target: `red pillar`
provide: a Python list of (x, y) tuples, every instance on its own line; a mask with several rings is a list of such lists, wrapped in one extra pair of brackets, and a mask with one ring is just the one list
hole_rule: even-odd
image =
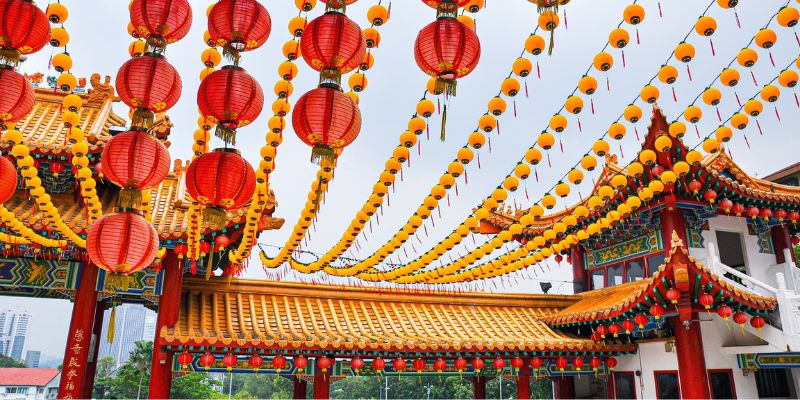
[(570, 376), (563, 376), (554, 378), (554, 389), (555, 399), (575, 399), (574, 381), (574, 377)]
[(183, 273), (183, 260), (178, 260), (174, 252), (169, 252), (164, 261), (164, 278), (161, 297), (160, 297), (154, 341), (154, 353), (152, 358), (149, 391), (148, 398), (163, 399), (169, 398), (172, 376), (172, 355), (166, 351), (164, 342), (160, 335), (161, 327), (173, 326), (177, 320), (180, 306), (181, 292)]
[(523, 367), (519, 369), (517, 380), (517, 399), (522, 400), (530, 400), (530, 388), (531, 368), (529, 363), (529, 359), (525, 358), (523, 363)]
[(486, 377), (478, 376), (472, 377), (473, 399), (486, 399), (486, 385), (488, 381)]
[(606, 395), (608, 399), (616, 399), (616, 391), (615, 387), (616, 383), (615, 377), (617, 376), (612, 373), (610, 374), (609, 374), (606, 380)]
[(679, 370), (680, 391), (682, 398), (710, 398), (710, 393), (704, 355), (701, 331), (697, 313), (692, 313), (691, 322), (685, 327), (678, 317), (671, 317), (670, 320), (674, 327), (675, 348), (677, 355)]
[(329, 393), (330, 387), (330, 371), (325, 369), (324, 373), (321, 368), (317, 368), (315, 372), (314, 378), (313, 391), (313, 399), (329, 399), (330, 397)]
[(92, 398), (93, 387), (94, 383), (97, 365), (100, 344), (102, 340), (101, 338), (105, 308), (105, 303), (100, 302), (96, 305), (93, 326), (92, 337), (94, 340), (94, 346), (91, 350), (91, 362), (88, 362), (86, 376), (85, 378), (83, 398)]
[(588, 272), (584, 265), (585, 250), (581, 245), (573, 246), (571, 254), (573, 273), (573, 288), (575, 294), (589, 290)]
[(87, 361), (91, 350), (91, 335), (95, 318), (95, 308), (97, 304), (97, 297), (96, 286), (98, 270), (94, 264), (88, 262), (83, 264), (75, 296), (63, 364), (58, 396), (59, 399), (70, 399), (83, 398), (87, 379)]
[(672, 232), (676, 232), (678, 236), (684, 244), (685, 247), (688, 247), (688, 242), (686, 232), (686, 224), (682, 212), (672, 202), (666, 201), (665, 202), (666, 207), (661, 211), (661, 224), (664, 246), (667, 251), (671, 249)]
[(791, 237), (788, 226), (784, 225), (777, 225), (772, 227), (770, 231), (777, 264), (781, 264), (787, 261), (784, 256), (784, 249), (789, 249), (793, 261), (796, 262), (792, 244), (791, 243)]
[(306, 399), (307, 391), (307, 381), (302, 379), (298, 377), (292, 377), (293, 387), (293, 394), (292, 398), (296, 400), (299, 399)]

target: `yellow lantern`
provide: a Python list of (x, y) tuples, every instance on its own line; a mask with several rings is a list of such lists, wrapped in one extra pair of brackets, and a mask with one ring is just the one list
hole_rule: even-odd
[(454, 177), (456, 178), (463, 174), (464, 170), (464, 166), (460, 162), (454, 161), (448, 165), (448, 173)]
[[(59, 72), (69, 71), (73, 64), (72, 60), (68, 53), (57, 53), (51, 58), (51, 63), (56, 71)], [(57, 3), (51, 3), (54, 4), (59, 4)], [(133, 46), (133, 42), (131, 45)]]
[(549, 150), (555, 143), (555, 137), (550, 132), (544, 131), (537, 137), (537, 144), (545, 150)]
[(732, 138), (733, 134), (732, 129), (727, 126), (722, 125), (718, 127), (715, 132), (715, 136), (716, 140), (723, 143), (727, 142)]
[(584, 175), (581, 171), (576, 169), (573, 169), (568, 172), (567, 177), (570, 182), (576, 185), (580, 184), (583, 180), (584, 179)]
[(639, 177), (643, 174), (644, 168), (642, 164), (636, 161), (635, 161), (628, 165), (626, 171), (630, 176)]
[(534, 148), (530, 148), (530, 149), (526, 151), (525, 156), (526, 161), (530, 164), (535, 166), (536, 165), (540, 162), (542, 158), (542, 154), (538, 149)]
[(612, 55), (606, 52), (601, 52), (596, 54), (593, 60), (593, 64), (596, 69), (600, 71), (606, 71), (610, 70), (613, 66), (614, 59)]
[(686, 155), (685, 160), (686, 158), (686, 162), (690, 164), (695, 166), (699, 166), (702, 162), (703, 158), (702, 154), (698, 151), (694, 150), (690, 150)]
[(283, 79), (291, 81), (297, 74), (298, 68), (296, 64), (291, 61), (285, 61), (279, 64), (278, 71), (278, 75)]
[(367, 12), (367, 18), (372, 24), (376, 26), (380, 26), (384, 24), (389, 18), (389, 12), (387, 8), (379, 4), (375, 4), (370, 7)]
[(762, 28), (755, 36), (755, 42), (760, 48), (768, 49), (772, 47), (776, 41), (777, 37), (776, 33), (772, 30), (768, 28)]
[(627, 6), (624, 10), (623, 15), (623, 19), (628, 23), (632, 25), (637, 25), (643, 21), (645, 17), (645, 10), (641, 5), (637, 4), (632, 4)]
[(67, 45), (70, 39), (69, 33), (64, 28), (60, 27), (55, 27), (51, 29), (49, 44), (54, 47), (63, 47)]
[(578, 82), (578, 87), (581, 92), (587, 95), (592, 95), (596, 91), (598, 84), (597, 80), (593, 77), (588, 75), (584, 75)]
[(588, 171), (592, 171), (596, 168), (597, 164), (597, 162), (596, 158), (591, 155), (585, 155), (581, 160), (581, 167), (586, 170)]
[(778, 77), (778, 81), (781, 86), (789, 88), (792, 88), (796, 86), (798, 81), (798, 73), (793, 70), (787, 69), (781, 72)]
[(745, 67), (752, 67), (756, 63), (758, 59), (758, 55), (756, 51), (750, 48), (744, 48), (738, 52), (736, 57), (739, 64)]
[(655, 147), (658, 151), (663, 152), (667, 152), (671, 149), (672, 145), (672, 140), (669, 136), (665, 135), (661, 135), (655, 139)]
[(400, 144), (405, 147), (410, 148), (414, 146), (416, 144), (417, 140), (416, 135), (412, 132), (407, 130), (402, 133), (401, 134), (399, 138)]
[(686, 126), (683, 122), (677, 121), (673, 121), (669, 126), (668, 131), (670, 136), (680, 139), (685, 135), (686, 131)]
[(769, 84), (763, 87), (760, 93), (762, 99), (771, 103), (775, 102), (779, 99), (780, 95), (780, 90), (777, 86)]
[(655, 165), (657, 157), (655, 152), (646, 148), (639, 153), (639, 157), (638, 157), (640, 162), (648, 166), (652, 166)]
[(589, 238), (589, 234), (587, 231), (583, 230), (579, 230), (576, 234), (578, 240), (583, 241), (588, 239)]
[(564, 131), (568, 124), (567, 118), (560, 114), (555, 114), (550, 118), (549, 125), (552, 130), (559, 133)]
[(664, 184), (669, 185), (674, 184), (677, 179), (677, 176), (673, 171), (667, 170), (661, 174), (660, 179)]
[(485, 135), (480, 132), (476, 131), (472, 133), (471, 133), (468, 138), (468, 144), (475, 149), (480, 149), (485, 144), (486, 140)]
[(702, 117), (702, 111), (699, 106), (691, 105), (685, 109), (684, 114), (683, 112), (684, 117), (688, 122), (695, 123), (699, 122)]
[(686, 175), (690, 172), (690, 167), (688, 163), (684, 161), (679, 161), (673, 165), (673, 172), (675, 172), (678, 176), (682, 177)]
[(434, 185), (431, 190), (431, 196), (433, 196), (436, 200), (440, 200), (446, 196), (447, 195), (447, 191), (444, 186), (438, 185)]
[(525, 44), (525, 50), (534, 55), (539, 55), (544, 49), (546, 45), (543, 37), (538, 35), (532, 34), (526, 39)]
[(539, 204), (534, 204), (529, 210), (529, 214), (533, 216), (535, 218), (539, 218), (543, 216), (544, 214), (544, 208)]
[(582, 205), (578, 205), (580, 206), (575, 207), (573, 211), (574, 216), (578, 218), (585, 218), (589, 215), (589, 211), (587, 207)]
[(288, 30), (290, 34), (298, 38), (302, 36), (303, 31), (307, 24), (307, 19), (301, 16), (296, 16), (289, 20), (288, 26)]
[(526, 179), (530, 176), (531, 171), (530, 167), (526, 164), (522, 163), (518, 163), (515, 167), (514, 169), (514, 173), (518, 178), (522, 179)]
[(503, 184), (503, 188), (508, 191), (512, 192), (516, 191), (519, 185), (519, 181), (516, 177), (512, 176), (508, 176), (504, 179)]
[(609, 35), (609, 43), (612, 47), (620, 49), (624, 48), (628, 43), (630, 39), (628, 32), (622, 28), (616, 28), (611, 31)]
[(416, 109), (416, 113), (426, 118), (430, 117), (436, 109), (435, 104), (430, 100), (426, 98), (422, 98), (417, 104)]
[(425, 207), (429, 210), (434, 210), (438, 205), (438, 201), (432, 197), (428, 197), (424, 198), (423, 202), (423, 206)]
[(394, 158), (390, 158), (386, 161), (385, 166), (386, 170), (393, 174), (395, 174), (399, 172), (402, 168), (402, 164), (395, 159)]
[(413, 132), (414, 134), (418, 135), (422, 134), (425, 130), (427, 124), (423, 118), (416, 116), (410, 119), (407, 125), (409, 131)]
[(559, 182), (556, 186), (554, 190), (556, 194), (558, 196), (563, 198), (568, 196), (570, 192), (570, 188), (568, 184), (561, 182)]
[(696, 21), (695, 26), (695, 30), (699, 35), (704, 36), (709, 36), (713, 35), (717, 28), (716, 20), (712, 17), (708, 16), (702, 16)]
[(552, 195), (548, 193), (544, 195), (541, 201), (541, 204), (548, 210), (553, 208), (556, 204), (556, 198)]
[(640, 93), (640, 97), (646, 102), (650, 104), (654, 103), (658, 100), (660, 93), (657, 87), (650, 85), (646, 85), (641, 89)]
[(594, 153), (601, 157), (605, 156), (608, 153), (610, 149), (609, 143), (602, 139), (598, 139), (600, 140), (595, 141), (592, 147)]
[(598, 190), (598, 194), (603, 201), (607, 201), (613, 197), (614, 197), (614, 189), (607, 185), (602, 185), (604, 186), (600, 186)]
[(478, 124), (481, 130), (485, 132), (490, 132), (494, 130), (497, 124), (496, 118), (490, 114), (483, 114), (479, 119)]
[(742, 130), (746, 128), (748, 124), (749, 120), (749, 119), (746, 114), (740, 113), (736, 113), (731, 117), (730, 121), (731, 125), (736, 128), (740, 130)]
[(475, 29), (475, 20), (471, 17), (469, 15), (463, 14), (459, 15), (456, 19), (474, 31)]
[[(283, 44), (282, 48), (282, 52), (284, 56), (289, 60), (294, 60), (300, 57), (301, 53), (301, 50), (299, 41), (292, 39), (290, 39)], [(205, 60), (202, 61), (205, 62)]]
[(674, 54), (677, 59), (685, 63), (687, 63), (691, 61), (695, 55), (695, 50), (694, 46), (689, 43), (685, 42), (681, 42), (674, 50)]
[(380, 34), (378, 30), (374, 28), (370, 27), (369, 28), (365, 28), (363, 32), (365, 40), (366, 46), (368, 48), (374, 48), (378, 46), (380, 42)]
[(66, 72), (62, 72), (57, 78), (56, 84), (59, 89), (65, 92), (70, 92), (77, 87), (77, 78), (73, 74)]
[(642, 201), (646, 202), (653, 198), (654, 194), (652, 190), (648, 187), (642, 187), (638, 192), (638, 198)]
[(538, 23), (540, 29), (547, 31), (553, 31), (559, 24), (559, 16), (555, 11), (551, 10), (545, 10), (539, 14)]
[(582, 110), (584, 105), (583, 100), (578, 96), (574, 95), (567, 98), (565, 102), (565, 109), (569, 112), (573, 114), (579, 114)]
[(520, 88), (520, 83), (516, 78), (512, 77), (507, 77), (501, 84), (501, 92), (507, 96), (512, 97), (516, 96), (519, 92)]
[(729, 87), (733, 87), (737, 85), (740, 79), (740, 75), (738, 71), (734, 68), (726, 68), (721, 72), (720, 76), (720, 80), (722, 84)]
[(659, 80), (663, 83), (672, 84), (676, 81), (679, 74), (678, 70), (674, 66), (668, 65), (664, 65), (659, 69), (658, 76)]
[(620, 174), (617, 174), (612, 177), (610, 181), (611, 185), (612, 186), (616, 189), (619, 190), (626, 186), (628, 182), (628, 178), (624, 175)]
[(642, 114), (641, 108), (634, 104), (630, 104), (625, 108), (624, 113), (624, 118), (630, 122), (634, 123), (638, 122), (641, 118)]
[(658, 194), (664, 191), (664, 185), (661, 181), (657, 180), (653, 180), (648, 184), (648, 188), (655, 194)]
[(280, 98), (285, 98), (290, 96), (293, 92), (293, 85), (290, 81), (284, 80), (277, 80), (274, 86), (274, 91), (276, 95)]
[(745, 113), (751, 116), (758, 116), (763, 110), (763, 104), (759, 100), (755, 99), (751, 99), (746, 101), (744, 105), (744, 109)]
[(783, 7), (777, 15), (777, 21), (781, 26), (786, 27), (794, 27), (797, 23), (800, 18), (800, 13), (796, 8), (792, 7)]
[(54, 24), (63, 23), (67, 20), (69, 13), (67, 7), (60, 3), (50, 3), (46, 9), (46, 14), (50, 22)]
[(455, 178), (451, 175), (449, 173), (445, 173), (440, 176), (439, 184), (445, 188), (445, 189), (449, 189), (455, 185)]
[[(547, 241), (551, 241), (555, 239), (557, 235), (554, 229), (548, 229), (543, 232), (543, 238)], [(546, 248), (542, 250), (548, 250)]]
[(641, 206), (641, 200), (639, 197), (635, 196), (631, 196), (629, 197), (628, 197), (625, 204), (630, 208), (630, 209), (635, 211), (637, 209)]
[(588, 199), (587, 203), (588, 207), (589, 208), (593, 210), (597, 210), (602, 207), (603, 203), (603, 200), (598, 196), (592, 196)]
[(525, 77), (529, 75), (533, 67), (531, 61), (523, 57), (518, 57), (512, 64), (512, 70), (514, 74), (521, 77)]
[(73, 94), (67, 94), (62, 100), (62, 106), (69, 111), (77, 113), (82, 107), (83, 101), (79, 95)]
[(494, 96), (488, 103), (488, 109), (493, 115), (498, 116), (502, 115), (506, 111), (507, 105), (505, 100), (498, 96)]
[(626, 133), (626, 129), (624, 125), (618, 122), (613, 122), (608, 129), (608, 134), (616, 140), (620, 140), (624, 137)]
[(368, 82), (366, 75), (359, 72), (354, 72), (356, 73), (351, 74), (348, 80), (348, 86), (355, 92), (360, 92), (364, 90), (367, 86)]
[(719, 89), (713, 87), (709, 87), (703, 92), (702, 97), (703, 101), (708, 105), (717, 106), (720, 102), (722, 94)]
[(712, 138), (708, 138), (703, 142), (702, 146), (704, 151), (708, 153), (713, 154), (719, 151), (720, 149), (720, 144), (717, 140)]

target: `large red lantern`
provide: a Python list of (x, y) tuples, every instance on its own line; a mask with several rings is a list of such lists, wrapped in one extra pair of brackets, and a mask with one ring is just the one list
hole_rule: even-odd
[(86, 249), (90, 260), (99, 267), (109, 272), (128, 275), (148, 267), (154, 260), (159, 248), (159, 239), (155, 228), (136, 212), (121, 212), (103, 215), (90, 226), (86, 241)]
[(235, 144), (235, 130), (251, 123), (257, 118), (262, 110), (264, 102), (264, 97), (262, 89), (258, 82), (243, 69), (237, 66), (226, 66), (208, 75), (202, 82), (198, 90), (197, 100), (200, 113), (210, 122), (217, 125), (216, 136), (222, 139), (229, 144)]
[(717, 308), (717, 314), (721, 317), (722, 317), (724, 321), (728, 320), (732, 313), (732, 311), (730, 307), (726, 305), (724, 305)]
[(759, 215), (764, 221), (768, 221), (772, 215), (772, 210), (768, 208), (762, 208), (760, 211)]
[(116, 75), (116, 86), (117, 94), (123, 102), (134, 110), (132, 125), (148, 127), (153, 123), (156, 113), (166, 111), (175, 105), (181, 94), (182, 88), (182, 81), (177, 71), (163, 56), (152, 53), (147, 53), (142, 56), (130, 59), (121, 66)]
[(731, 210), (737, 216), (741, 216), (745, 209), (744, 205), (739, 203), (734, 203), (734, 204)]
[(700, 190), (702, 190), (703, 184), (699, 181), (695, 179), (694, 179), (690, 181), (688, 185), (688, 189), (696, 196), (699, 194)]
[(186, 187), (188, 192), (196, 201), (205, 206), (204, 213), (204, 222), (213, 227), (220, 228), (225, 225), (227, 216), (226, 211), (237, 209), (243, 206), (252, 198), (256, 183), (254, 170), (246, 160), (234, 149), (217, 149), (197, 157), (189, 166), (186, 173)]
[(120, 206), (124, 208), (135, 208), (141, 201), (141, 190), (157, 186), (168, 174), (170, 166), (170, 155), (163, 143), (151, 135), (141, 130), (132, 130), (114, 136), (107, 143), (102, 154), (101, 160), (106, 178), (123, 189), (120, 193)]
[(622, 327), (619, 324), (615, 323), (611, 323), (608, 328), (609, 333), (611, 333), (614, 337), (618, 337), (619, 333), (622, 331)]
[(513, 358), (512, 358), (510, 363), (512, 368), (517, 372), (524, 366), (524, 362), (522, 358), (518, 356), (517, 356)]
[(327, 372), (329, 368), (333, 365), (334, 361), (333, 359), (325, 356), (324, 356), (317, 358), (317, 365), (323, 373)]
[(505, 361), (504, 359), (500, 357), (496, 357), (493, 361), (493, 367), (499, 372), (497, 373), (501, 373), (505, 366)]
[(601, 324), (600, 324), (595, 328), (595, 332), (599, 334), (602, 338), (605, 338), (606, 334), (608, 333), (608, 329), (605, 325)]
[[(0, 130), (4, 130), (11, 127), (11, 123), (15, 122), (25, 116), (32, 110), (35, 100), (35, 95), (33, 87), (25, 77), (12, 69), (7, 67), (0, 67), (0, 88), (2, 86), (3, 94), (0, 98)], [(1, 53), (3, 48), (0, 48)]]
[(255, 0), (221, 0), (213, 6), (208, 17), (208, 32), (213, 43), (217, 46), (223, 47), (223, 53), (237, 59), (240, 52), (253, 50), (263, 45), (267, 40), (271, 31), (271, 18), (265, 7)]
[(10, 199), (14, 195), (18, 182), (18, 178), (16, 169), (13, 163), (7, 157), (0, 157), (0, 204), (4, 203)]
[(790, 211), (787, 216), (790, 222), (791, 221), (793, 225), (797, 223), (798, 220), (800, 220), (800, 212), (794, 211)]
[(609, 370), (613, 372), (613, 371), (616, 367), (618, 365), (618, 361), (613, 357), (608, 357), (605, 361), (606, 366), (610, 369)]
[(672, 304), (677, 304), (681, 296), (681, 291), (676, 288), (671, 288), (666, 291), (666, 297), (671, 303)]
[(332, 81), (338, 85), (341, 74), (348, 72), (358, 67), (364, 58), (366, 46), (362, 31), (356, 23), (340, 12), (330, 11), (311, 21), (304, 29), (301, 39), (301, 53), (306, 62), (317, 71), (322, 71), (321, 82)]
[(707, 310), (711, 308), (714, 302), (714, 298), (711, 294), (707, 293), (702, 293), (698, 298), (698, 302)]
[(363, 360), (359, 357), (356, 357), (351, 360), (350, 365), (351, 363), (351, 368), (357, 373), (363, 368), (365, 364)]
[(167, 44), (175, 42), (181, 39), (188, 33), (192, 23), (192, 11), (188, 0), (133, 0), (129, 6), (131, 22), (135, 31), (139, 37), (146, 39), (151, 46), (162, 48)]
[(537, 370), (543, 366), (543, 361), (542, 359), (538, 357), (535, 357), (531, 359), (530, 362), (531, 367), (535, 370)]
[(782, 223), (787, 216), (788, 215), (786, 211), (782, 209), (779, 209), (775, 211), (775, 217), (778, 221)]
[(298, 137), (305, 143), (313, 147), (311, 161), (327, 168), (331, 168), (336, 157), (336, 150), (341, 149), (353, 142), (361, 131), (361, 115), (357, 104), (348, 96), (339, 90), (328, 87), (318, 87), (304, 94), (297, 102), (292, 117), (293, 128)]
[(585, 361), (583, 357), (581, 356), (576, 356), (573, 360), (573, 365), (577, 371), (580, 371), (583, 366), (585, 365)]
[(596, 371), (602, 366), (602, 362), (599, 358), (595, 356), (590, 359), (590, 365), (594, 371)]
[(20, 54), (31, 54), (41, 49), (50, 41), (50, 24), (44, 12), (31, 1), (19, 0), (0, 0), (0, 21), (5, 21), (0, 26), (0, 61), (9, 65), (15, 65), (19, 60)]
[(746, 212), (748, 217), (752, 219), (753, 219), (757, 218), (760, 212), (760, 211), (757, 207), (753, 206), (752, 206), (748, 208), (747, 208)]
[(414, 52), (416, 62), (423, 72), (436, 78), (435, 92), (456, 95), (456, 80), (469, 74), (476, 66), (480, 58), (481, 51), (479, 39), (475, 32), (467, 26), (456, 19), (449, 13), (445, 13), (435, 21), (423, 28), (416, 39)]
[(730, 214), (731, 211), (733, 207), (733, 202), (727, 198), (723, 198), (719, 203), (719, 208), (725, 212), (726, 214)]
[(193, 359), (192, 355), (186, 351), (182, 352), (177, 355), (177, 360), (182, 369), (186, 369), (188, 365), (192, 363)]
[(709, 189), (704, 192), (704, 197), (706, 201), (713, 205), (714, 202), (717, 196), (717, 192), (711, 189)]
[(637, 314), (634, 318), (634, 321), (637, 325), (639, 329), (643, 329), (647, 324), (648, 322), (648, 318), (646, 314), (640, 313), (641, 314)]
[(467, 363), (466, 359), (462, 357), (458, 357), (454, 362), (454, 368), (459, 372), (461, 372), (466, 369)]

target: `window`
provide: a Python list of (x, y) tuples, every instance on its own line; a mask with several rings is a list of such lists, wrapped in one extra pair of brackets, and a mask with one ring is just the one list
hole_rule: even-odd
[(656, 390), (657, 398), (660, 399), (680, 399), (680, 395), (677, 371), (655, 371)]
[(608, 267), (606, 280), (606, 286), (610, 287), (618, 285), (623, 283), (623, 267), (622, 264)]
[(650, 276), (652, 276), (665, 261), (666, 257), (666, 253), (660, 253), (653, 255), (649, 256), (647, 260), (648, 274)]
[(625, 283), (637, 281), (643, 279), (644, 275), (644, 259), (639, 259), (628, 262), (625, 274)]
[(724, 370), (708, 370), (709, 380), (713, 399), (736, 399), (735, 389), (732, 374), (732, 370), (728, 369)]
[(759, 398), (793, 398), (793, 385), (790, 377), (791, 373), (789, 369), (760, 369), (755, 372), (755, 376), (757, 391)]
[(591, 271), (591, 281), (593, 289), (600, 289), (605, 287), (604, 283), (605, 275), (605, 269), (599, 269)]
[(614, 382), (616, 399), (636, 399), (635, 384), (635, 377), (633, 372), (626, 372), (614, 371)]
[(28, 392), (28, 387), (15, 387), (11, 386), (13, 387), (7, 387), (6, 389), (6, 393), (9, 394), (27, 394)]

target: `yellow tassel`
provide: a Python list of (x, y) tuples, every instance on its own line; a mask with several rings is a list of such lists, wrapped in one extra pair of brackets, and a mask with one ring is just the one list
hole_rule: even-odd
[(113, 343), (114, 342), (115, 332), (115, 322), (116, 310), (116, 306), (115, 304), (112, 308), (111, 314), (110, 315), (108, 327), (106, 339), (109, 344)]

